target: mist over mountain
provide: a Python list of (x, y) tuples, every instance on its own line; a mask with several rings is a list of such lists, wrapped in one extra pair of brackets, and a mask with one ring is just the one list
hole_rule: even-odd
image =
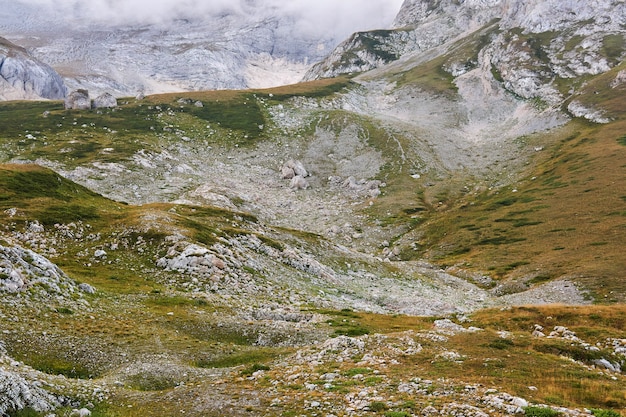
[(51, 65), (62, 75), (70, 89), (85, 88), (97, 93), (105, 91), (120, 95), (188, 90), (266, 87), (298, 82), (309, 66), (321, 59), (351, 32), (390, 25), (400, 6), (400, 0), (383, 2), (379, 0), (334, 2), (327, 0), (312, 2), (303, 1), (279, 2), (274, 0), (220, 1), (186, 1), (180, 2), (135, 0), (126, 2), (101, 1), (87, 2), (75, 1), (23, 0), (9, 3), (0, 14), (0, 31), (10, 40), (28, 49), (34, 56)]

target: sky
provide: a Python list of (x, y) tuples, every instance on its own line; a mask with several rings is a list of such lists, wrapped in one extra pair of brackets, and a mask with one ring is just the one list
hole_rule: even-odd
[(334, 37), (345, 37), (356, 31), (384, 28), (389, 28), (403, 1), (404, 0), (0, 0), (0, 3), (11, 2), (1, 7), (11, 7), (10, 4), (22, 4), (36, 9), (38, 13), (51, 13), (85, 21), (104, 22), (115, 24), (130, 24), (161, 23), (173, 18), (185, 18), (230, 13), (273, 16), (288, 15), (295, 18), (300, 25), (300, 30), (330, 34)]

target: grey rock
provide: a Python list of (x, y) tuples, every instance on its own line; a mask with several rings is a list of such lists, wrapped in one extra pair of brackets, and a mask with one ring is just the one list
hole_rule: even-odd
[(310, 186), (308, 182), (304, 177), (300, 175), (296, 175), (291, 179), (290, 188), (294, 189), (299, 190), (307, 189)]
[(28, 227), (28, 231), (35, 233), (40, 233), (44, 231), (44, 226), (39, 223), (39, 222), (35, 220), (36, 221), (31, 222)]
[(65, 98), (65, 108), (68, 109), (83, 110), (87, 110), (91, 109), (91, 102), (88, 91), (83, 89), (79, 89), (72, 92)]
[(293, 168), (286, 165), (284, 165), (281, 169), (281, 178), (284, 179), (292, 179), (295, 175)]
[(0, 245), (0, 292), (17, 293), (22, 292), (29, 288), (36, 289), (35, 293), (44, 292), (47, 294), (67, 295), (75, 290), (75, 285), (60, 268), (46, 258), (28, 249), (23, 248), (20, 246), (4, 246)]
[(612, 363), (606, 359), (602, 358), (601, 359), (597, 359), (592, 361), (593, 364), (601, 368), (603, 368), (613, 372), (621, 373), (621, 369), (620, 365), (616, 363)]
[(93, 108), (113, 108), (118, 106), (117, 100), (114, 96), (109, 93), (103, 93), (94, 99), (92, 105)]
[[(626, 33), (626, 4), (619, 0), (604, 0), (591, 3), (581, 0), (534, 0), (530, 1), (510, 0), (438, 1), (406, 0), (397, 16), (392, 29), (357, 33), (342, 43), (325, 59), (312, 67), (303, 79), (310, 80), (337, 76), (342, 74), (368, 71), (396, 61), (426, 62), (448, 51), (459, 38), (472, 35), (480, 28), (487, 41), (475, 60), (448, 61), (442, 67), (456, 79), (476, 69), (488, 79), (497, 79), (508, 90), (525, 99), (540, 97), (550, 105), (557, 105), (563, 98), (554, 83), (555, 75), (562, 78), (572, 78), (588, 74), (595, 75), (608, 71), (623, 59), (624, 54), (618, 59), (607, 58), (602, 50), (605, 36)], [(529, 44), (535, 35), (552, 31), (550, 44), (536, 45), (536, 51), (529, 53)]]
[(62, 79), (53, 68), (30, 55), (27, 51), (3, 38), (0, 38), (0, 100), (37, 99), (51, 99), (56, 100), (65, 98), (66, 88)]
[(611, 82), (610, 86), (613, 88), (616, 88), (626, 83), (626, 70), (621, 70), (617, 75), (615, 79)]
[(81, 283), (78, 287), (80, 291), (81, 291), (88, 294), (94, 294), (96, 293), (96, 289), (92, 286), (89, 284), (85, 283)]
[(595, 123), (602, 124), (610, 123), (610, 119), (603, 115), (602, 111), (597, 110), (588, 108), (578, 101), (574, 100), (568, 106), (568, 110), (573, 116), (578, 117), (584, 118)]
[(6, 415), (7, 412), (26, 408), (30, 408), (37, 412), (43, 412), (52, 410), (60, 405), (56, 397), (36, 385), (36, 384), (13, 372), (0, 368), (0, 391), (2, 395), (0, 399), (0, 415)]
[(529, 405), (527, 401), (527, 400), (524, 399), (519, 397), (513, 397), (511, 401), (511, 404), (517, 407), (522, 408), (526, 407)]
[(283, 167), (283, 168), (290, 169), (293, 171), (296, 176), (308, 177), (310, 175), (309, 174), (301, 161), (297, 160), (288, 160)]
[(422, 415), (428, 416), (429, 415), (434, 415), (439, 414), (439, 412), (435, 407), (431, 406), (428, 406), (423, 409), (422, 410)]

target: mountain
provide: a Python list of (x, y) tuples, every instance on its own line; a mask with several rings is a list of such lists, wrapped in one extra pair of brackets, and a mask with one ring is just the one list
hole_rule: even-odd
[[(356, 33), (306, 74), (305, 79), (313, 79), (369, 70), (400, 59), (404, 62), (446, 56), (441, 69), (454, 79), (478, 67), (490, 72), (509, 91), (527, 99), (536, 97), (553, 105), (568, 97), (571, 81), (580, 77), (607, 72), (624, 58), (624, 3), (619, 1), (598, 2), (572, 1), (539, 1), (521, 2), (513, 0), (455, 2), (457, 1), (405, 1), (394, 23), (394, 29), (388, 30)], [(472, 36), (478, 44), (472, 51), (459, 47)]]
[[(618, 417), (626, 408), (624, 365), (626, 361), (626, 320), (623, 243), (626, 239), (626, 65), (623, 61), (622, 3), (605, 0), (592, 3), (469, 1), (405, 1), (394, 28), (359, 33), (337, 51), (371, 46), (373, 67), (362, 72), (265, 89), (188, 91), (122, 99), (116, 108), (67, 110), (61, 101), (0, 102), (0, 413), (11, 415), (173, 416), (416, 415)], [(595, 57), (580, 75), (575, 71), (586, 56)], [(607, 65), (590, 70), (596, 60)]]
[[(48, 6), (46, 2), (25, 2), (17, 1), (8, 6), (0, 17), (0, 31), (11, 35), (12, 40), (28, 49), (37, 58), (51, 65), (60, 73), (71, 90), (87, 89), (95, 96), (105, 92), (119, 96), (134, 96), (140, 92), (146, 94), (190, 90), (258, 88), (294, 83), (300, 80), (306, 69), (326, 55), (339, 41), (340, 31), (303, 27), (302, 18), (297, 12), (283, 12), (270, 3), (262, 1), (245, 1), (230, 7), (198, 3), (190, 4), (188, 14), (173, 6), (159, 11), (166, 2), (152, 5), (156, 11), (146, 10), (136, 16), (137, 20), (126, 21), (117, 16), (103, 4), (78, 4), (72, 8), (62, 3)], [(141, 16), (150, 16), (159, 13), (152, 19), (141, 20)]]
[(36, 59), (24, 49), (0, 37), (0, 100), (49, 99), (61, 99), (65, 97), (66, 88), (60, 76), (48, 65)]

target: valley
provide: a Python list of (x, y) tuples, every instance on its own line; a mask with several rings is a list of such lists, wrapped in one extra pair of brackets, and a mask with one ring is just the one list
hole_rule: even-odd
[[(626, 409), (626, 319), (623, 244), (626, 240), (626, 135), (623, 30), (585, 20), (587, 7), (573, 20), (580, 33), (553, 25), (543, 32), (508, 9), (500, 21), (479, 11), (501, 12), (482, 2), (440, 2), (422, 11), (422, 2), (406, 0), (394, 29), (363, 34), (338, 47), (322, 64), (333, 76), (271, 88), (173, 92), (143, 96), (119, 96), (115, 108), (67, 109), (60, 100), (0, 102), (0, 414), (11, 416), (367, 416), (620, 416)], [(574, 77), (564, 73), (586, 59), (582, 55), (606, 60), (602, 71), (587, 67)], [(421, 29), (446, 28), (425, 47), (419, 49)], [(437, 26), (454, 11), (468, 18), (450, 26)], [(383, 63), (386, 41), (402, 54)], [(353, 74), (355, 61), (371, 59), (371, 67)], [(607, 0), (596, 12), (604, 17), (616, 5)]]

